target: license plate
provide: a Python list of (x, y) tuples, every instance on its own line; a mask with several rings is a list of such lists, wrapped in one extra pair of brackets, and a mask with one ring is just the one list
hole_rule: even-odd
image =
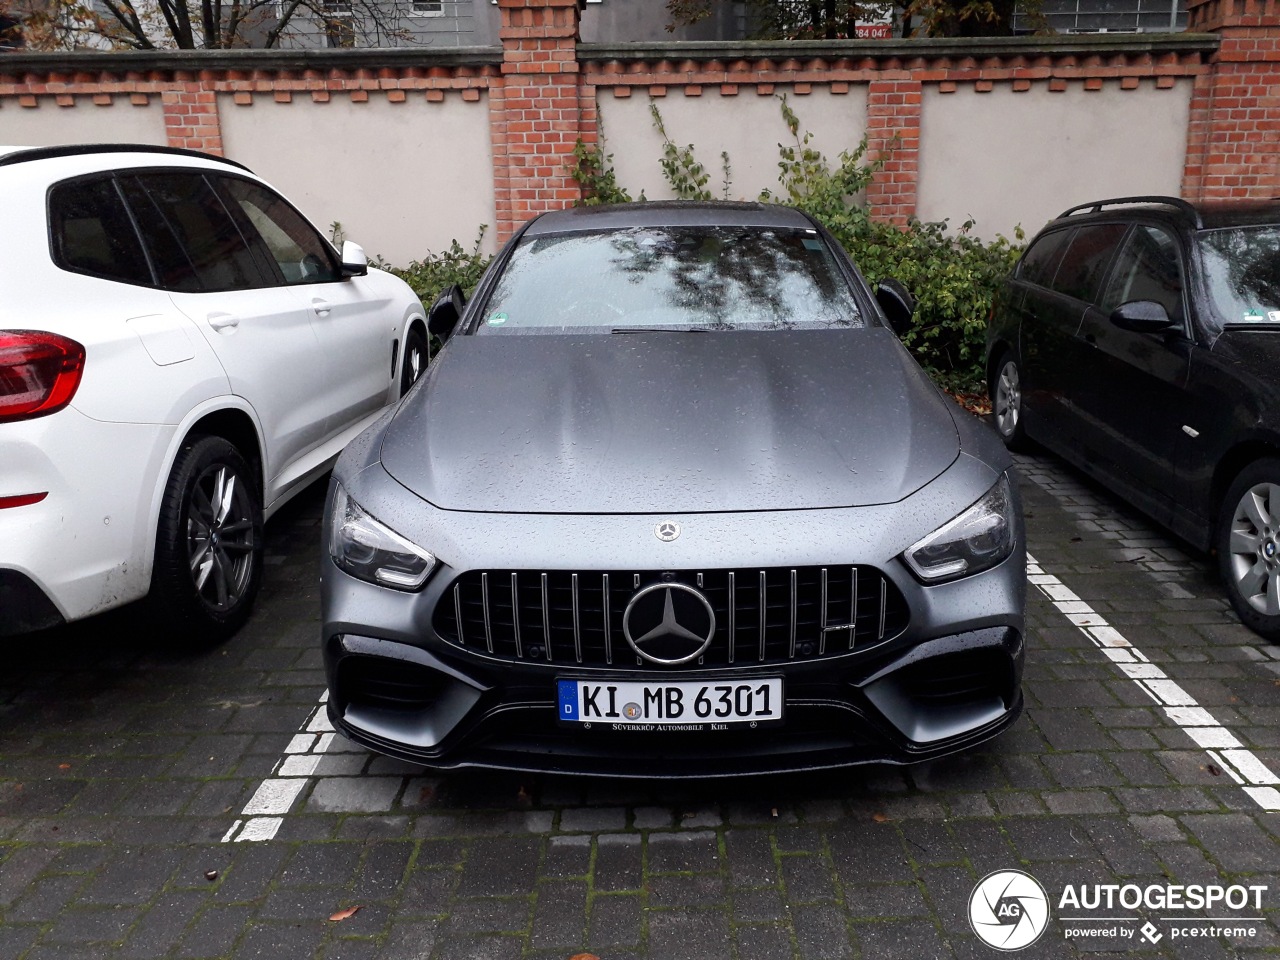
[(783, 716), (783, 678), (763, 678), (749, 681), (726, 682), (676, 681), (657, 682), (557, 680), (559, 718), (562, 722), (631, 729), (691, 730), (748, 729), (781, 723)]

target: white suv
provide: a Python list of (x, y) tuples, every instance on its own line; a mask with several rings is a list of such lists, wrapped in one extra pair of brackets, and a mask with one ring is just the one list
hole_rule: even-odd
[(191, 151), (128, 145), (0, 149), (0, 193), (5, 213), (0, 248), (7, 283), (0, 305), (0, 636), (72, 621), (151, 594), (149, 602), (178, 640), (211, 641), (231, 635), (246, 619), (261, 580), (264, 520), (331, 465), (343, 446), (400, 397), (425, 366), (426, 332), (423, 306), (405, 282), (368, 266), (362, 249), (346, 242), (340, 254), (294, 207), (240, 164)]

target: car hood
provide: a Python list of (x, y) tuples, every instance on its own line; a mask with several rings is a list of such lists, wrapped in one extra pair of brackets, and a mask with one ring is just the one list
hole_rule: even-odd
[(390, 475), (412, 492), (444, 510), (521, 513), (677, 513), (829, 508), (896, 502), (945, 471), (959, 453), (959, 438), (946, 402), (889, 330), (870, 330), (599, 335), (461, 336), (454, 339), (402, 406), (386, 432), (379, 459)]

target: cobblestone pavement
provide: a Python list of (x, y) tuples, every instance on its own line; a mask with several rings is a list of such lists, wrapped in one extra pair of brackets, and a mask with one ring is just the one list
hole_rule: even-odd
[[(1203, 958), (1280, 953), (1280, 658), (1229, 613), (1209, 566), (1046, 455), (1021, 459), (1032, 567), (1025, 717), (985, 749), (910, 770), (875, 766), (834, 775), (680, 784), (466, 773), (441, 777), (361, 751), (328, 733), (318, 707), (324, 683), (316, 635), (319, 487), (308, 492), (271, 524), (266, 584), (256, 616), (237, 639), (199, 656), (170, 651), (163, 635), (142, 635), (127, 611), (60, 631), (31, 646), (10, 643), (0, 680), (0, 960), (63, 958), (566, 958), (584, 950), (603, 958), (978, 958), (998, 955), (971, 932), (967, 905), (976, 881), (995, 870), (1022, 868), (1046, 888), (1054, 917), (1026, 957), (1072, 957), (1095, 950)], [(1264, 884), (1260, 909), (1059, 909), (1067, 885)], [(1249, 936), (1214, 935), (1224, 925), (1254, 930)], [(1121, 917), (1108, 923), (1064, 920), (1063, 916)]]

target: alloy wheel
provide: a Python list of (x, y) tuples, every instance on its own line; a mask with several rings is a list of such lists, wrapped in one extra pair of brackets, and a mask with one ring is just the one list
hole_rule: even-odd
[(246, 485), (232, 468), (225, 464), (215, 463), (206, 468), (193, 483), (187, 514), (188, 557), (192, 581), (200, 598), (214, 610), (225, 611), (235, 606), (244, 595), (252, 578), (255, 537), (252, 506)]
[(1007, 438), (1014, 435), (1017, 429), (1020, 417), (1021, 392), (1019, 372), (1015, 362), (1008, 359), (1001, 368), (997, 382), (994, 404), (994, 413), (996, 425), (1000, 435)]
[(1257, 612), (1267, 616), (1280, 615), (1280, 498), (1280, 485), (1264, 482), (1248, 488), (1236, 504), (1229, 533), (1229, 569), (1235, 590)]

